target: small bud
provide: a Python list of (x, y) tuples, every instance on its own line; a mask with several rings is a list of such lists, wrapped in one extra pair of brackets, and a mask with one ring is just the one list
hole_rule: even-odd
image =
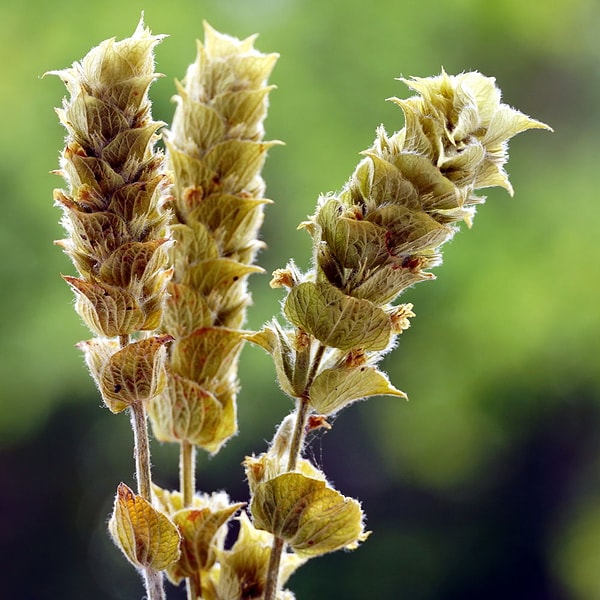
[[(217, 598), (227, 599), (234, 598), (259, 598), (263, 596), (273, 537), (267, 532), (256, 529), (249, 520), (245, 512), (242, 512), (238, 518), (240, 526), (238, 537), (230, 550), (219, 552), (220, 569), (216, 584)], [(280, 584), (284, 585), (296, 569), (307, 560), (292, 552), (284, 552), (281, 561), (279, 577)], [(280, 590), (276, 596), (277, 600), (294, 600), (294, 595), (287, 590)]]
[(410, 319), (416, 316), (412, 309), (414, 304), (408, 303), (396, 306), (391, 312), (390, 316), (392, 323), (392, 328), (394, 333), (399, 334), (401, 333), (410, 327)]
[(294, 287), (297, 283), (295, 279), (291, 270), (287, 269), (278, 269), (273, 272), (271, 281), (270, 282), (270, 287), (275, 289), (282, 287), (286, 287), (290, 289)]

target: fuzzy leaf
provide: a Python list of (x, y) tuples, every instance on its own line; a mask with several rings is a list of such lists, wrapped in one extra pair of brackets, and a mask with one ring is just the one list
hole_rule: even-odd
[(355, 401), (377, 395), (389, 395), (407, 398), (405, 394), (391, 385), (386, 375), (374, 367), (362, 366), (357, 368), (342, 367), (323, 370), (315, 379), (310, 390), (310, 403), (317, 413), (325, 415), (333, 414)]
[(71, 237), (70, 246), (78, 252), (89, 255), (96, 261), (109, 257), (120, 245), (131, 241), (126, 222), (117, 215), (109, 212), (95, 212), (89, 213), (79, 210), (70, 210), (64, 214), (63, 223)]
[(164, 336), (147, 338), (126, 346), (112, 355), (97, 376), (97, 382), (104, 401), (112, 413), (118, 413), (134, 403), (143, 402), (155, 396), (161, 392), (166, 382), (164, 370), (164, 365), (166, 358), (166, 350), (165, 345), (174, 339), (170, 336)]
[(168, 286), (168, 296), (165, 304), (163, 318), (161, 326), (162, 330), (167, 331), (178, 340), (190, 334), (197, 329), (213, 326), (215, 319), (215, 315), (199, 292), (189, 286), (175, 283), (171, 281)]
[(221, 191), (227, 193), (235, 193), (248, 187), (258, 172), (262, 169), (266, 156), (267, 151), (279, 142), (256, 142), (244, 140), (226, 140), (212, 147), (206, 154), (203, 159), (208, 168), (217, 174), (213, 182), (214, 186), (210, 191)]
[(221, 527), (245, 504), (237, 503), (215, 511), (209, 507), (199, 508), (187, 508), (174, 513), (172, 518), (179, 531), (182, 540), (181, 547), (181, 555), (179, 561), (169, 569), (169, 579), (177, 584), (184, 578), (209, 569), (215, 563), (215, 554), (214, 539)]
[(76, 310), (90, 329), (96, 334), (106, 337), (115, 337), (121, 335), (128, 335), (140, 330), (146, 321), (146, 314), (136, 299), (129, 292), (118, 287), (88, 281), (68, 276), (62, 276), (77, 294)]
[(77, 153), (73, 153), (72, 145), (65, 148), (64, 157), (66, 161), (63, 167), (73, 188), (78, 188), (85, 185), (90, 187), (98, 195), (104, 197), (110, 197), (116, 190), (125, 185), (125, 181), (122, 176), (118, 173), (105, 160), (91, 156), (87, 156), (78, 149)]
[(163, 393), (155, 397), (149, 405), (149, 414), (151, 418), (155, 436), (161, 441), (170, 442), (180, 442), (184, 440), (188, 442), (202, 447), (212, 442), (223, 418), (223, 406), (212, 393), (202, 388), (198, 383), (172, 372), (168, 374), (167, 385)]
[(272, 322), (273, 327), (266, 326), (260, 331), (245, 337), (248, 341), (260, 346), (272, 356), (276, 370), (277, 380), (283, 392), (290, 397), (295, 397), (298, 395), (293, 385), (295, 362), (294, 351), (286, 333), (281, 329), (276, 321)]
[(234, 130), (240, 138), (255, 139), (262, 133), (262, 123), (267, 113), (267, 96), (274, 86), (264, 86), (257, 89), (231, 91), (219, 95), (213, 99), (212, 105), (228, 124), (230, 130)]
[(391, 326), (389, 316), (380, 308), (367, 301), (347, 296), (327, 283), (304, 282), (291, 290), (286, 300), (284, 308), (286, 315), (293, 324), (309, 332), (325, 345), (345, 350), (357, 348), (376, 351), (383, 350), (389, 345), (391, 334)]
[(126, 484), (122, 483), (118, 485), (112, 517), (109, 522), (109, 531), (113, 540), (133, 565), (139, 568), (149, 567), (158, 570), (164, 570), (177, 560), (180, 554), (179, 546), (180, 538), (177, 527), (170, 521), (168, 517), (154, 508), (150, 503), (140, 496), (136, 495)]
[(144, 242), (149, 233), (149, 224), (156, 226), (164, 222), (165, 215), (158, 211), (158, 197), (162, 192), (162, 185), (166, 180), (165, 175), (158, 174), (150, 179), (139, 182), (133, 182), (125, 185), (115, 192), (111, 198), (108, 208), (127, 222), (132, 235), (137, 240)]
[(363, 516), (359, 503), (355, 500), (345, 497), (329, 486), (323, 480), (311, 478), (296, 472), (285, 473), (258, 485), (255, 489), (251, 504), (251, 510), (254, 520), (254, 525), (284, 539), (300, 557), (317, 556), (343, 548), (353, 549), (366, 538), (363, 526)]
[(178, 209), (185, 215), (189, 212), (188, 197), (185, 190), (194, 189), (202, 182), (212, 181), (217, 178), (217, 173), (202, 161), (181, 151), (166, 138), (165, 143), (167, 148), (170, 165), (174, 172), (175, 196)]
[(323, 240), (329, 244), (332, 253), (343, 267), (355, 269), (368, 269), (385, 260), (389, 253), (386, 246), (386, 231), (369, 221), (350, 218), (343, 216), (343, 208), (339, 200), (332, 198), (321, 207), (316, 218), (317, 222), (321, 227)]
[(177, 88), (178, 96), (175, 97), (178, 105), (173, 121), (172, 136), (179, 143), (180, 148), (201, 159), (205, 151), (224, 137), (226, 130), (226, 122), (216, 110), (192, 99), (182, 85), (178, 83)]
[(174, 252), (175, 268), (177, 273), (184, 273), (189, 266), (203, 260), (212, 259), (219, 257), (219, 249), (213, 235), (202, 223), (192, 222), (188, 225), (180, 224), (171, 225), (170, 230), (173, 238), (176, 242), (176, 251)]
[(218, 327), (198, 329), (187, 337), (177, 341), (173, 344), (171, 363), (174, 371), (185, 377), (201, 384), (209, 384), (210, 390), (219, 393), (211, 385), (221, 386), (221, 380), (227, 376), (238, 354), (243, 338), (243, 333), (238, 331)]
[(207, 304), (216, 315), (220, 315), (244, 306), (249, 302), (249, 297), (246, 291), (246, 277), (253, 273), (259, 273), (263, 271), (260, 267), (244, 264), (228, 258), (215, 258), (203, 261), (190, 267), (186, 270), (182, 279), (182, 283), (189, 285), (197, 290), (204, 298)]
[(169, 240), (163, 239), (144, 242), (133, 242), (121, 245), (107, 260), (103, 262), (97, 275), (105, 284), (126, 288), (131, 284), (142, 283), (150, 276), (154, 275), (157, 271), (166, 266), (167, 258), (163, 250), (158, 249)]
[(200, 205), (190, 213), (190, 217), (204, 223), (213, 233), (220, 243), (223, 254), (229, 254), (233, 251), (247, 246), (255, 239), (258, 229), (262, 223), (263, 215), (262, 206), (271, 202), (265, 199), (242, 198), (226, 194), (214, 194), (203, 198)]
[(408, 268), (402, 268), (397, 264), (383, 266), (373, 270), (367, 274), (361, 283), (348, 292), (354, 297), (367, 300), (379, 306), (382, 306), (393, 301), (403, 290), (421, 281), (433, 279), (435, 277), (430, 273), (419, 271), (414, 271)]
[(114, 107), (109, 105), (101, 99), (92, 96), (83, 88), (76, 102), (72, 103), (65, 112), (63, 122), (72, 127), (78, 138), (99, 149), (106, 141), (111, 139), (121, 132), (129, 128), (129, 124), (123, 113)]
[(152, 122), (147, 126), (134, 129), (129, 129), (118, 134), (102, 151), (102, 157), (113, 167), (120, 167), (128, 161), (138, 164), (143, 160), (149, 158), (151, 151), (150, 145), (157, 130), (163, 123)]

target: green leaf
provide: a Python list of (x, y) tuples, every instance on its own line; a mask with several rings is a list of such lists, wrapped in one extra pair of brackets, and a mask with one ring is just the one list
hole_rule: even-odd
[(187, 378), (196, 381), (214, 393), (219, 393), (220, 389), (229, 385), (228, 381), (231, 368), (238, 355), (243, 339), (243, 332), (227, 329), (220, 327), (198, 329), (190, 335), (174, 343), (171, 356), (171, 364), (174, 371)]
[(323, 239), (330, 247), (332, 253), (343, 267), (355, 269), (366, 269), (371, 268), (376, 264), (383, 262), (389, 255), (386, 245), (386, 230), (368, 221), (346, 217), (343, 213), (343, 206), (338, 199), (332, 198), (321, 207), (316, 218), (317, 223), (321, 226)]
[(385, 350), (390, 342), (392, 331), (389, 317), (385, 311), (368, 301), (347, 296), (326, 282), (320, 283), (304, 282), (291, 290), (286, 300), (284, 308), (285, 314), (293, 324), (307, 331), (325, 345), (347, 351), (356, 348), (375, 351)]
[(359, 504), (356, 500), (345, 497), (320, 479), (315, 479), (296, 472), (288, 472), (258, 485), (252, 498), (251, 507), (255, 527), (268, 531), (274, 535), (283, 538), (300, 557), (317, 556), (343, 548), (353, 549), (367, 537), (363, 525), (363, 514)]
[(386, 375), (375, 368), (370, 366), (361, 366), (352, 368), (346, 367), (333, 368), (322, 371), (315, 379), (310, 390), (310, 402), (315, 411), (324, 415), (333, 414), (355, 401), (377, 395), (389, 395), (407, 398), (406, 394), (392, 386)]

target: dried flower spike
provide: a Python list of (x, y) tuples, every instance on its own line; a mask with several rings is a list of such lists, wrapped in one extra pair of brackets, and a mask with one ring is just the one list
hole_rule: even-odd
[[(450, 76), (443, 72), (437, 77), (404, 81), (420, 95), (405, 100), (391, 99), (405, 111), (405, 128), (389, 137), (381, 127), (373, 144), (340, 193), (321, 196), (315, 215), (302, 225), (313, 238), (313, 269), (301, 276), (292, 266), (275, 272), (272, 286), (288, 288), (283, 311), (292, 328), (283, 328), (275, 321), (248, 338), (272, 354), (280, 387), (298, 403), (294, 433), (287, 436), (287, 467), (281, 468), (279, 444), (273, 444), (267, 453), (246, 463), (252, 495), (251, 508), (255, 525), (276, 535), (266, 600), (276, 597), (278, 560), (285, 542), (302, 555), (311, 550), (299, 544), (293, 528), (294, 520), (280, 513), (287, 508), (286, 498), (296, 497), (295, 517), (301, 521), (301, 532), (319, 531), (319, 540), (309, 537), (314, 548), (335, 549), (339, 531), (354, 531), (350, 540), (355, 546), (362, 534), (360, 507), (341, 527), (329, 532), (325, 523), (331, 507), (326, 484), (303, 470), (300, 455), (307, 425), (314, 414), (332, 415), (358, 399), (381, 394), (403, 396), (376, 367), (383, 354), (393, 348), (398, 334), (409, 328), (413, 305), (392, 305), (398, 296), (413, 284), (434, 278), (428, 269), (441, 263), (440, 247), (453, 236), (461, 219), (471, 225), (476, 205), (484, 201), (474, 190), (499, 185), (513, 192), (504, 169), (509, 138), (530, 128), (551, 129), (502, 103), (494, 80), (477, 73)], [(305, 341), (301, 348), (296, 342), (300, 331)]]
[(133, 36), (123, 41), (107, 40), (94, 49), (79, 63), (68, 69), (53, 72), (62, 78), (71, 96), (57, 112), (68, 133), (59, 171), (69, 184), (69, 191), (56, 190), (55, 199), (63, 209), (63, 225), (69, 237), (59, 243), (72, 260), (80, 274), (79, 278), (65, 277), (77, 295), (76, 309), (90, 329), (99, 336), (108, 338), (131, 335), (141, 330), (154, 330), (161, 321), (166, 285), (170, 275), (166, 248), (168, 236), (166, 226), (167, 216), (162, 207), (167, 179), (163, 171), (163, 155), (153, 149), (161, 123), (152, 120), (147, 92), (149, 85), (158, 77), (153, 68), (153, 49), (163, 36), (153, 36), (141, 22)]
[(164, 155), (154, 148), (162, 123), (152, 120), (147, 92), (150, 85), (158, 76), (155, 72), (153, 49), (163, 36), (153, 36), (141, 20), (132, 37), (122, 41), (106, 40), (70, 68), (53, 72), (63, 80), (70, 94), (57, 113), (67, 132), (66, 145), (61, 157), (61, 173), (68, 184), (68, 190), (55, 190), (55, 201), (63, 210), (62, 222), (68, 237), (59, 243), (74, 263), (80, 277), (64, 276), (76, 295), (76, 310), (97, 338), (79, 345), (105, 403), (113, 413), (130, 408), (135, 441), (136, 472), (139, 496), (122, 484), (118, 490), (110, 529), (113, 539), (131, 562), (144, 573), (147, 595), (152, 600), (164, 599), (160, 570), (177, 560), (179, 553), (179, 532), (167, 517), (152, 507), (149, 449), (145, 404), (165, 387), (166, 345), (174, 339), (168, 335), (149, 337), (145, 334), (160, 325), (171, 271), (167, 249), (170, 244), (167, 226), (168, 215), (164, 208), (168, 179), (164, 172)]
[(174, 173), (173, 232), (176, 243), (171, 252), (175, 269), (162, 329), (176, 338), (170, 355), (168, 388), (153, 401), (151, 415), (155, 434), (160, 440), (193, 444), (213, 453), (237, 431), (235, 398), (237, 389), (237, 359), (243, 339), (240, 329), (245, 320), (245, 310), (250, 301), (247, 286), (248, 275), (262, 270), (251, 264), (262, 244), (256, 237), (267, 201), (263, 196), (265, 187), (260, 172), (268, 149), (275, 143), (262, 141), (270, 87), (266, 83), (277, 58), (277, 54), (262, 54), (253, 48), (254, 36), (241, 41), (217, 32), (205, 23), (205, 43), (198, 42), (197, 60), (189, 67), (183, 84), (178, 84), (177, 106), (171, 130), (166, 137), (168, 159)]

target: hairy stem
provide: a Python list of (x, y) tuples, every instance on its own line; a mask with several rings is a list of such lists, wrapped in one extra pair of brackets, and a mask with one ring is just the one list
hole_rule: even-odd
[[(179, 466), (180, 486), (180, 490), (182, 494), (184, 507), (188, 507), (192, 505), (195, 489), (195, 467), (196, 449), (195, 445), (183, 439), (180, 444), (180, 462)], [(196, 600), (201, 597), (201, 587), (200, 572), (198, 571), (192, 576), (186, 579), (187, 600)]]
[(152, 487), (149, 444), (146, 410), (144, 404), (140, 402), (136, 402), (131, 405), (131, 421), (134, 437), (134, 455), (136, 467), (136, 477), (138, 488), (138, 494), (150, 503), (151, 501), (151, 491)]
[[(301, 453), (305, 438), (307, 421), (310, 410), (310, 388), (315, 378), (326, 348), (323, 344), (319, 344), (312, 361), (311, 368), (308, 376), (304, 393), (297, 401), (296, 420), (290, 445), (287, 472), (294, 471)], [(284, 539), (275, 536), (273, 542), (268, 569), (265, 589), (264, 600), (275, 600), (277, 592), (281, 558), (284, 547)]]
[(180, 474), (180, 488), (183, 498), (183, 503), (186, 507), (191, 506), (195, 490), (195, 465), (196, 449), (195, 445), (186, 440), (182, 440), (180, 446)]
[[(136, 468), (136, 478), (138, 486), (138, 494), (146, 500), (152, 503), (152, 487), (148, 431), (146, 410), (143, 403), (138, 402), (131, 404), (131, 422), (134, 435), (134, 453)], [(143, 573), (148, 600), (165, 600), (165, 596), (162, 573), (152, 568), (146, 567)]]
[[(138, 489), (138, 494), (150, 503), (152, 502), (152, 485), (149, 441), (146, 409), (144, 404), (140, 402), (134, 402), (130, 407), (131, 424), (134, 437), (134, 456), (136, 468), (136, 478)], [(143, 574), (148, 600), (166, 600), (162, 573), (152, 568), (146, 567)], [(122, 334), (119, 338), (121, 349), (129, 344), (130, 336)]]
[(166, 600), (166, 596), (164, 590), (162, 573), (152, 568), (146, 568), (144, 571), (144, 579), (148, 600)]
[(265, 587), (264, 600), (275, 600), (277, 591), (280, 565), (284, 544), (284, 540), (281, 538), (276, 536), (273, 541), (267, 575), (267, 578)]

